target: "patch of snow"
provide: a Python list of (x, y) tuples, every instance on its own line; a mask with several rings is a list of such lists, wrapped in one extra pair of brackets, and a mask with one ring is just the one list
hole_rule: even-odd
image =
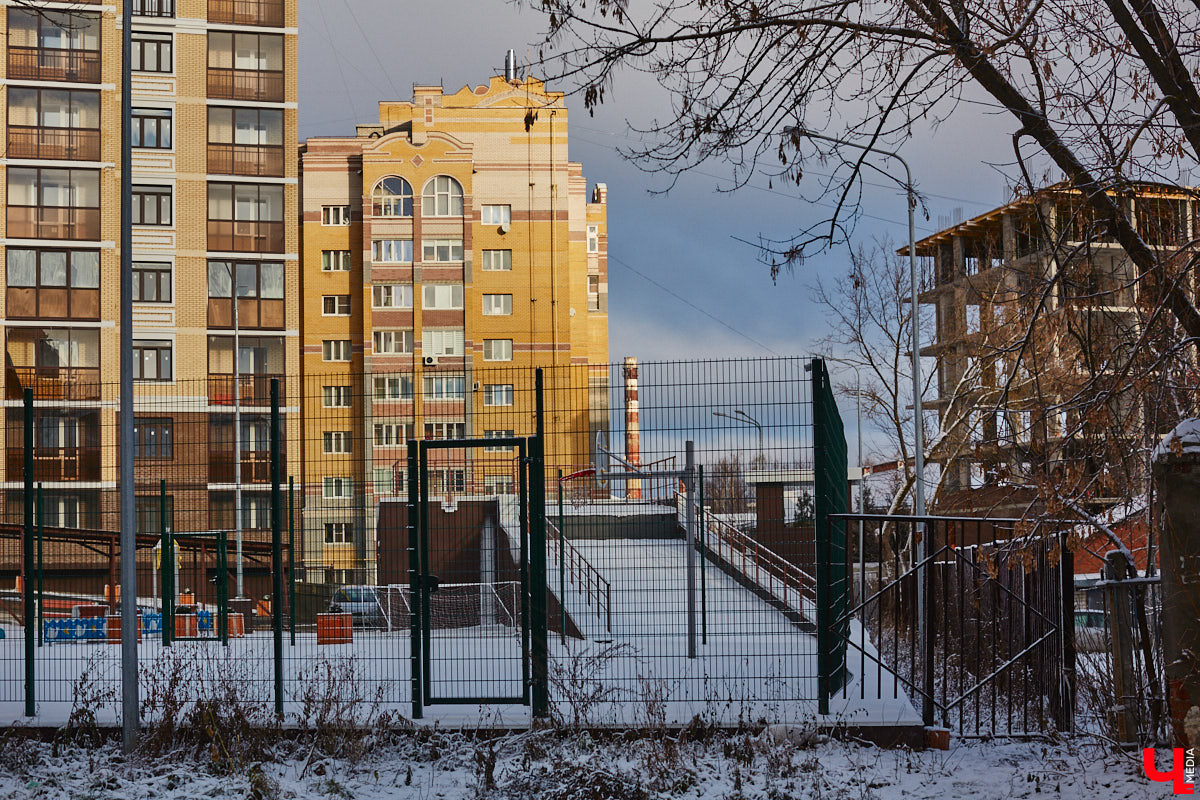
[(1200, 418), (1188, 418), (1183, 420), (1169, 433), (1164, 437), (1154, 449), (1152, 455), (1152, 460), (1160, 460), (1172, 455), (1187, 453), (1200, 453)]

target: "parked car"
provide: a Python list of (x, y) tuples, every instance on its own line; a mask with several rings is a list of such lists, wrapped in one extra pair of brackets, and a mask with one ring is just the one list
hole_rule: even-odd
[(1108, 649), (1108, 632), (1105, 611), (1097, 609), (1076, 609), (1074, 613), (1075, 617), (1075, 647), (1078, 652), (1101, 652)]
[(352, 624), (356, 627), (383, 627), (384, 619), (376, 591), (376, 587), (368, 585), (342, 587), (336, 590), (331, 600), (330, 610), (351, 614)]

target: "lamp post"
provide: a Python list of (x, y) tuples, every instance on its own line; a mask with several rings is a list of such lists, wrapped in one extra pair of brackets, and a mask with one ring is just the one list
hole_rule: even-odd
[(739, 422), (752, 425), (756, 427), (758, 435), (758, 458), (760, 468), (764, 466), (763, 461), (763, 431), (762, 426), (756, 419), (740, 409), (734, 409), (733, 415), (728, 414), (718, 411), (712, 411), (713, 415)]
[[(912, 379), (914, 418), (914, 516), (921, 517), (925, 515), (924, 458), (919, 331), (919, 283), (915, 255), (915, 225), (914, 216), (916, 196), (912, 181), (911, 171), (906, 161), (897, 153), (828, 136), (797, 127), (784, 128), (784, 133), (828, 142), (869, 152), (874, 152), (893, 158), (903, 166), (905, 171), (905, 180), (901, 182), (889, 173), (883, 173), (897, 182), (903, 187), (907, 195), (908, 249), (911, 289), (912, 340)], [(923, 558), (924, 540), (918, 542), (918, 561)]]

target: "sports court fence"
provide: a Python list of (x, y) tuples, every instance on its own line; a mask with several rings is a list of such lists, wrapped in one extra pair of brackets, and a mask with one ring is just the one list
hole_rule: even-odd
[[(135, 408), (137, 556), (142, 678), (174, 647), (199, 660), (228, 665), (251, 692), (290, 714), (306, 670), (323, 661), (349, 665), (364, 699), (414, 715), (446, 715), (445, 706), (490, 703), (577, 718), (584, 703), (594, 722), (631, 722), (657, 702), (680, 722), (704, 712), (719, 722), (747, 714), (776, 720), (814, 710), (818, 699), (817, 520), (846, 509), (845, 445), (822, 361), (782, 359), (565, 366), (541, 369), (413, 363), (391, 372), (344, 371), (299, 377), (254, 375), (138, 386)], [(0, 705), (48, 717), (69, 707), (80, 679), (119, 689), (118, 612), (120, 608), (116, 386), (98, 385), (69, 397), (49, 379), (8, 386), (4, 489), (0, 502)]]

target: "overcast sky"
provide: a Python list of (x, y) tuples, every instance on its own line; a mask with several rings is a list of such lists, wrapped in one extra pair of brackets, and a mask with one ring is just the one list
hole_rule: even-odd
[[(801, 201), (793, 188), (768, 190), (765, 178), (729, 195), (717, 192), (728, 172), (719, 162), (683, 178), (668, 195), (650, 193), (664, 182), (623, 160), (615, 149), (632, 141), (629, 125), (643, 125), (666, 103), (655, 87), (633, 74), (619, 77), (607, 103), (590, 118), (580, 98), (570, 97), (570, 159), (581, 162), (590, 185), (603, 180), (609, 186), (610, 350), (613, 361), (630, 354), (645, 360), (757, 355), (807, 355), (822, 332), (824, 321), (807, 288), (814, 274), (831, 277), (845, 270), (845, 250), (812, 261), (773, 285), (754, 248), (737, 239), (783, 238), (819, 218), (826, 211)], [(413, 84), (441, 84), (448, 91), (482, 83), (503, 71), (504, 52), (511, 46), (522, 60), (542, 31), (541, 16), (501, 0), (300, 0), (300, 136), (352, 133), (354, 122), (375, 121), (378, 99), (411, 100)], [(1003, 202), (1005, 181), (988, 163), (1011, 160), (1012, 119), (988, 113), (986, 107), (967, 105), (950, 122), (902, 144), (899, 151), (910, 162), (918, 188), (926, 195), (931, 220), (918, 220), (917, 238), (935, 231), (940, 216), (977, 214)], [(864, 212), (879, 219), (864, 219), (857, 228), (856, 241), (884, 235), (899, 243), (906, 238), (904, 200), (898, 189), (881, 186), (867, 189)]]

